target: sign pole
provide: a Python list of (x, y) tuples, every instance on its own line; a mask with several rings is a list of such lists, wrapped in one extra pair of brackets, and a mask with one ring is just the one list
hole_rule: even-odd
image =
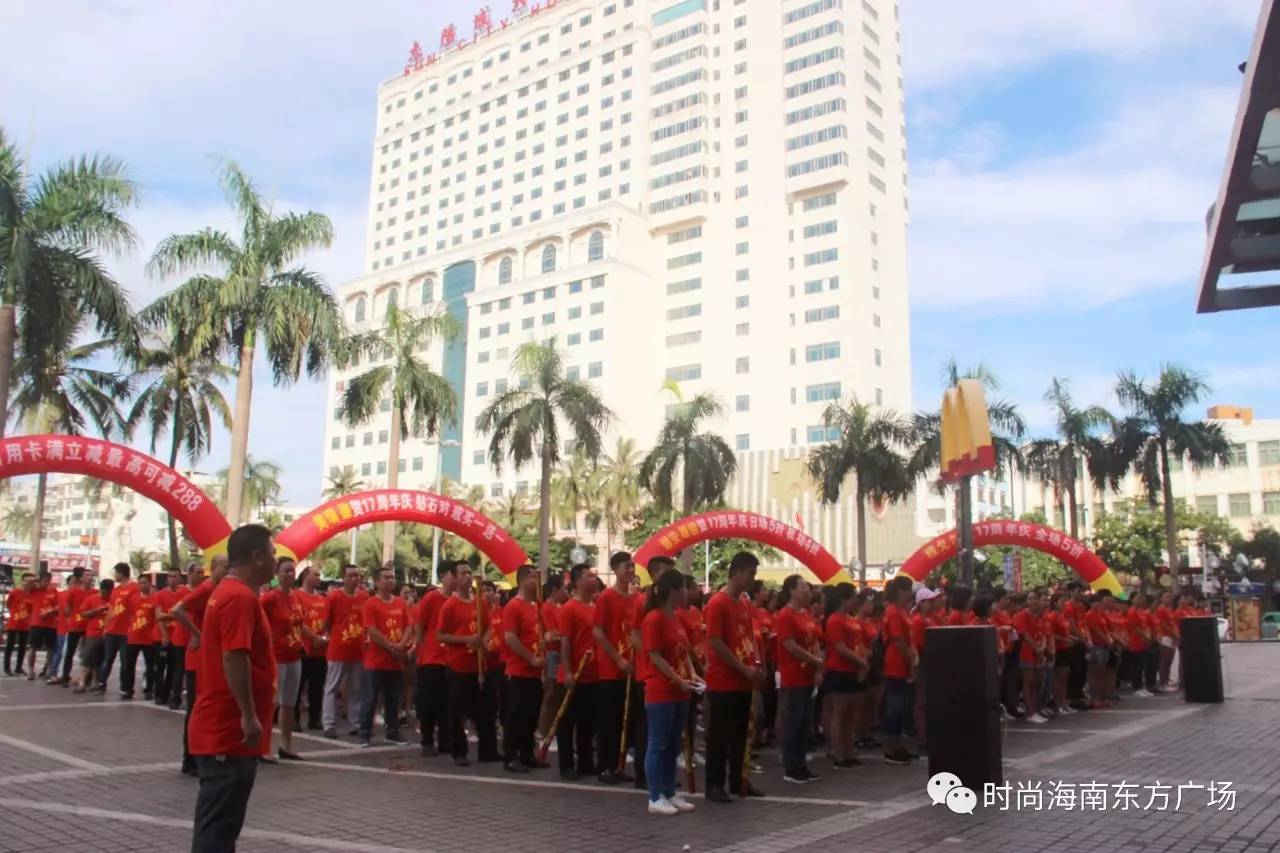
[(959, 480), (959, 493), (957, 527), (958, 533), (958, 552), (961, 584), (973, 589), (974, 577), (974, 561), (973, 556), (971, 475), (964, 475)]

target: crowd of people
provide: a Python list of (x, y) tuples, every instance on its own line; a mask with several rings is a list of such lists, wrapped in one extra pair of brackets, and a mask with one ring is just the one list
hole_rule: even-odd
[(120, 699), (135, 699), (139, 657), (143, 660), (142, 699), (186, 710), (181, 771), (200, 777), (195, 849), (219, 850), (238, 834), (258, 764), (302, 760), (292, 736), (305, 728), (370, 746), (379, 720), (386, 744), (407, 745), (415, 730), (423, 756), (448, 756), (460, 768), (470, 765), (470, 723), (479, 763), (492, 762), (517, 775), (545, 769), (553, 743), (560, 778), (645, 788), (650, 813), (669, 816), (694, 810), (695, 766), (703, 763), (703, 798), (716, 804), (765, 795), (750, 779), (763, 771), (757, 753), (776, 739), (785, 783), (818, 782), (810, 757), (824, 749), (834, 771), (858, 767), (861, 753), (882, 749), (885, 763), (907, 766), (927, 748), (925, 656), (927, 628), (948, 625), (991, 625), (995, 633), (1004, 715), (1038, 725), (1060, 715), (1108, 709), (1125, 689), (1139, 696), (1169, 691), (1181, 617), (1207, 614), (1196, 593), (1122, 599), (1075, 584), (1021, 592), (933, 589), (899, 575), (880, 592), (844, 584), (815, 588), (793, 574), (776, 591), (756, 579), (758, 560), (747, 551), (733, 556), (724, 585), (709, 596), (667, 556), (649, 561), (647, 589), (639, 586), (632, 556), (620, 551), (609, 557), (610, 586), (585, 564), (541, 582), (534, 566), (521, 566), (509, 594), (474, 576), (468, 561), (446, 561), (423, 594), (385, 567), (370, 580), (352, 564), (326, 590), (317, 571), (275, 554), (269, 529), (249, 524), (231, 535), (227, 556), (213, 559), (207, 577), (199, 563), (152, 578), (121, 563), (101, 582), (76, 568), (58, 590), (47, 576), (26, 575), (8, 597), (4, 673), (101, 694), (118, 659)]

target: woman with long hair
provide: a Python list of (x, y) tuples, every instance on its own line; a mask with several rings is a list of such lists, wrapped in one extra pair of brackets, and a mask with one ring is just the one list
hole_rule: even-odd
[(682, 737), (694, 683), (694, 670), (690, 657), (690, 642), (684, 626), (675, 612), (685, 601), (685, 577), (680, 571), (668, 570), (661, 575), (650, 591), (641, 626), (642, 650), (651, 665), (646, 668), (644, 697), (647, 726), (647, 750), (645, 756), (645, 769), (649, 790), (648, 812), (652, 814), (669, 815), (693, 811), (695, 806), (675, 790), (677, 756), (681, 753)]
[(780, 676), (779, 709), (782, 720), (782, 748), (784, 768), (784, 781), (802, 784), (818, 780), (818, 776), (809, 770), (806, 759), (806, 740), (811, 726), (812, 708), (811, 696), (823, 669), (819, 629), (809, 612), (811, 593), (809, 585), (798, 575), (790, 575), (784, 582), (779, 598), (782, 605), (775, 615), (774, 623), (778, 641), (778, 669)]
[(825, 629), (826, 649), (823, 684), (825, 692), (826, 731), (834, 767), (844, 770), (860, 764), (854, 753), (856, 705), (861, 693), (866, 691), (861, 678), (867, 667), (867, 657), (861, 624), (853, 614), (859, 602), (852, 584), (843, 583), (826, 590), (827, 614)]

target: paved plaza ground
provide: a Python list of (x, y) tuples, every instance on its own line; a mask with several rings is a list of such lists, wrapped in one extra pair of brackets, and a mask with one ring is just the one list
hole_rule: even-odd
[[(559, 782), (552, 770), (517, 779), (490, 765), (458, 771), (447, 758), (422, 759), (416, 747), (357, 749), (353, 742), (302, 736), (296, 743), (310, 761), (260, 770), (240, 851), (308, 850), (385, 851), (693, 851), (857, 850), (1160, 851), (1262, 851), (1280, 847), (1280, 644), (1226, 646), (1227, 702), (1217, 706), (1188, 705), (1173, 696), (1126, 700), (1115, 710), (1081, 714), (1038, 727), (1015, 722), (1004, 729), (1008, 809), (981, 805), (972, 816), (929, 805), (924, 762), (907, 767), (885, 766), (869, 755), (866, 767), (836, 772), (824, 758), (813, 761), (820, 783), (784, 786), (775, 753), (764, 753), (765, 772), (753, 779), (770, 797), (721, 807), (698, 799), (694, 814), (668, 818), (647, 815), (641, 791)], [(182, 716), (148, 703), (73, 696), (66, 690), (11, 677), (0, 682), (0, 851), (182, 851), (188, 847), (196, 781), (177, 772)], [(1207, 785), (1227, 782), (1234, 795), (1234, 809), (1209, 807)], [(1039, 810), (1029, 793), (1018, 808), (1017, 787), (1038, 782), (1042, 793)]]

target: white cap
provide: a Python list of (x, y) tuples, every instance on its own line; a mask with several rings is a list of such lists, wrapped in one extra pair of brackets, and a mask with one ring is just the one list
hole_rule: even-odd
[(915, 602), (917, 606), (924, 601), (931, 600), (942, 596), (944, 594), (939, 590), (931, 590), (926, 587), (922, 587), (915, 592)]

